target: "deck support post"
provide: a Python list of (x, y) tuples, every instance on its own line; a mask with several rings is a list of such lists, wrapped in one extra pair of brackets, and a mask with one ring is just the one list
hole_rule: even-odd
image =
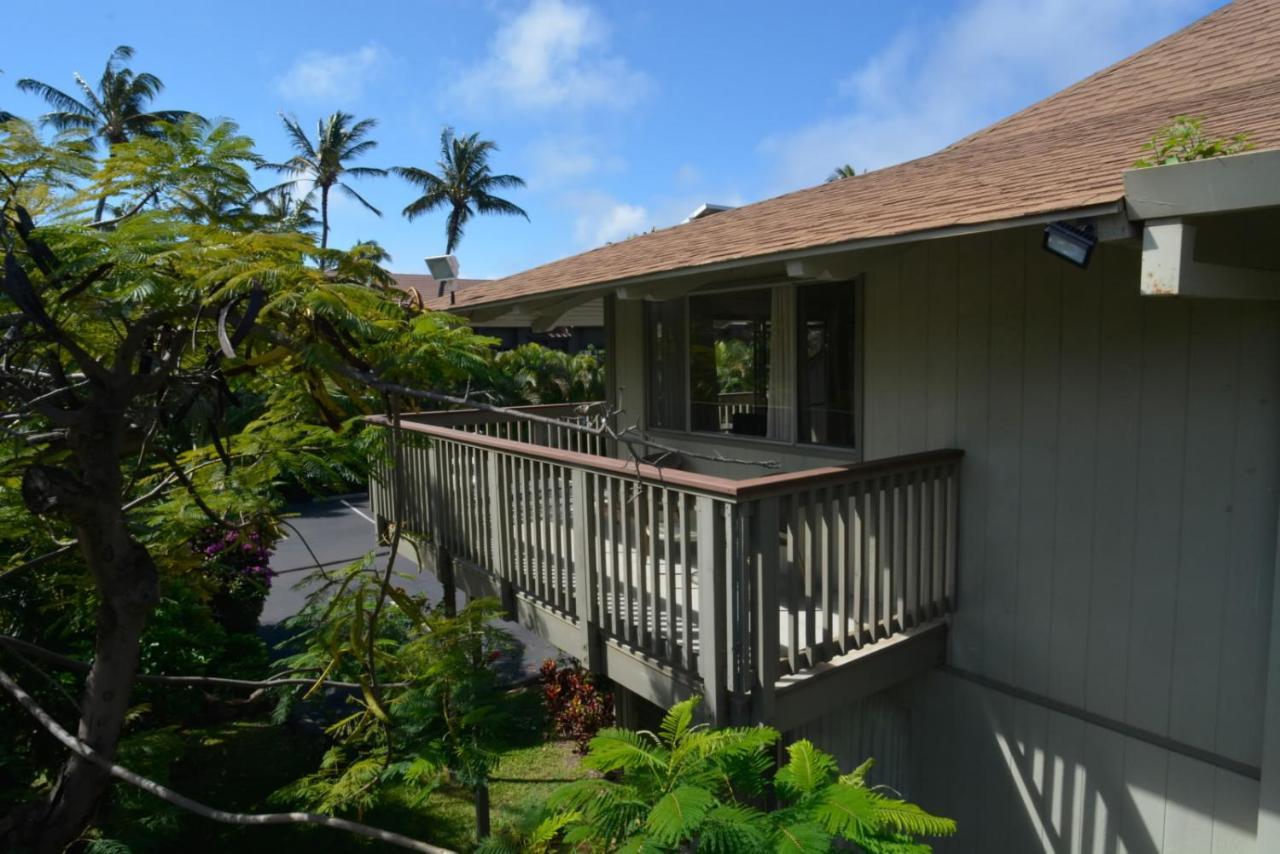
[(780, 555), (779, 531), (781, 526), (780, 503), (778, 497), (768, 497), (757, 502), (752, 529), (752, 567), (753, 607), (752, 616), (753, 658), (751, 723), (771, 723), (774, 716), (775, 692), (780, 656), (778, 582)]
[(436, 556), (437, 574), (443, 588), (443, 604), (445, 616), (456, 617), (456, 597), (457, 591), (454, 573), (454, 564), (453, 557), (449, 550), (441, 545), (437, 544), (436, 549)]
[(573, 573), (575, 588), (575, 612), (578, 622), (583, 652), (582, 665), (592, 673), (601, 673), (604, 669), (604, 651), (596, 618), (596, 606), (598, 595), (596, 586), (597, 578), (592, 566), (592, 538), (596, 534), (591, 525), (596, 509), (589, 500), (586, 471), (576, 467), (571, 473), (571, 521)]
[(696, 500), (697, 538), (697, 566), (699, 593), (699, 674), (702, 680), (704, 705), (709, 722), (716, 726), (726, 725), (729, 715), (726, 679), (727, 674), (724, 582), (725, 572), (725, 531), (723, 505), (709, 496), (699, 495)]

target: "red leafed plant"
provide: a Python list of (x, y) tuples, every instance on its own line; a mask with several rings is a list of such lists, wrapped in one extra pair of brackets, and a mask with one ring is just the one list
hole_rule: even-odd
[(554, 659), (546, 659), (540, 669), (540, 679), (545, 707), (552, 730), (559, 737), (571, 739), (575, 742), (579, 753), (586, 753), (588, 743), (602, 727), (611, 726), (614, 721), (612, 693), (598, 684), (594, 675), (575, 664), (562, 665)]

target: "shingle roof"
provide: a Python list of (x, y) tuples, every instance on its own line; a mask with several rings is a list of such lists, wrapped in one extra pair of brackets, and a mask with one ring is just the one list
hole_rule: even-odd
[(1211, 134), (1229, 135), (1244, 131), (1256, 148), (1280, 147), (1280, 0), (1237, 0), (1186, 28), (1052, 96), (934, 154), (871, 173), (802, 190), (606, 246), (457, 292), (454, 305), (460, 308), (827, 245), (1005, 220), (1116, 202), (1124, 197), (1122, 172), (1142, 154), (1141, 145), (1175, 114), (1202, 115)]
[(439, 300), (443, 296), (446, 302), (449, 294), (489, 282), (487, 279), (459, 279), (447, 280), (442, 289), (440, 281), (428, 274), (390, 273), (399, 288), (408, 292), (415, 292), (425, 301)]

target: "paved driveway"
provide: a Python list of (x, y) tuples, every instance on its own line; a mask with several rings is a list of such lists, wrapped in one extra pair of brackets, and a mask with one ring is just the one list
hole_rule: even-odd
[[(287, 529), (288, 535), (272, 553), (271, 566), (276, 575), (261, 618), (262, 634), (271, 641), (283, 638), (282, 621), (295, 614), (303, 607), (308, 590), (303, 582), (315, 574), (317, 560), (322, 566), (339, 568), (361, 558), (372, 551), (383, 568), (389, 549), (377, 543), (375, 530), (366, 495), (358, 494), (316, 500), (289, 508), (296, 515), (288, 520), (298, 532)], [(519, 625), (505, 622), (501, 625), (523, 645), (523, 652), (519, 661), (510, 662), (511, 677), (516, 678), (534, 674), (543, 659), (557, 656), (557, 650)], [(439, 601), (444, 590), (432, 574), (420, 570), (413, 561), (398, 556), (395, 566), (396, 583), (410, 592), (424, 593), (433, 601)]]

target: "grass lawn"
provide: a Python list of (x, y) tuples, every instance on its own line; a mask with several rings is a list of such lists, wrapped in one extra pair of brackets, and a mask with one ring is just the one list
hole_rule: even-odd
[[(217, 808), (244, 812), (276, 812), (282, 807), (266, 802), (271, 792), (315, 768), (323, 748), (321, 740), (263, 722), (239, 722), (168, 732), (158, 743), (133, 747), (132, 767), (170, 784), (180, 792)], [(134, 853), (182, 850), (183, 854), (230, 852), (237, 854), (278, 854), (291, 849), (316, 854), (326, 852), (403, 850), (332, 829), (302, 826), (243, 828), (218, 824), (177, 810), (145, 794), (117, 784), (117, 797), (102, 825), (104, 836), (123, 842)], [(559, 784), (587, 776), (570, 741), (515, 745), (504, 753), (491, 785), (491, 814), (494, 830), (518, 821), (535, 811)], [(462, 852), (474, 849), (474, 806), (468, 791), (448, 787), (439, 789), (418, 805), (419, 792), (407, 786), (389, 787), (381, 804), (358, 820)], [(122, 850), (101, 844), (102, 854)]]

